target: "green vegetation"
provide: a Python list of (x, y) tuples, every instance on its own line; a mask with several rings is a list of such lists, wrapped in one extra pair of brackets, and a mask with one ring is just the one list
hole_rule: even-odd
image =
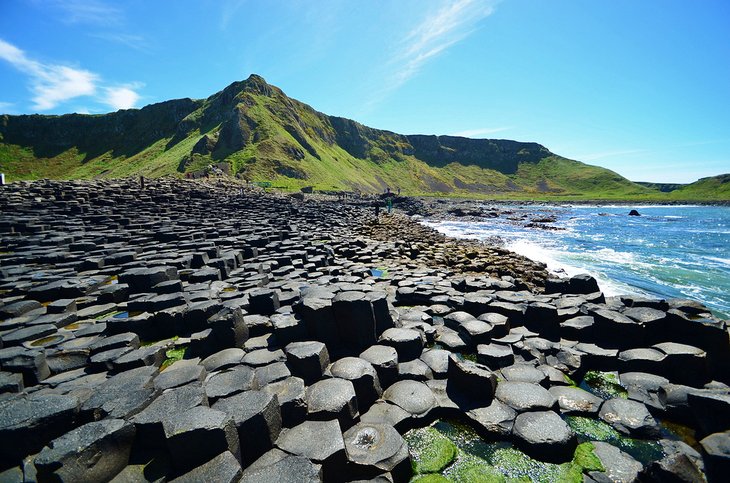
[[(413, 459), (414, 473), (413, 482), (438, 482), (445, 481), (470, 483), (474, 482), (499, 483), (556, 481), (567, 482), (582, 482), (583, 473), (589, 471), (605, 471), (601, 462), (594, 452), (594, 446), (589, 442), (584, 442), (578, 446), (571, 461), (561, 464), (545, 463), (534, 459), (505, 442), (488, 442), (483, 440), (470, 428), (460, 423), (440, 421), (430, 427), (412, 430), (404, 435)], [(433, 462), (426, 467), (423, 462)], [(450, 447), (444, 441), (451, 443)]]
[(599, 441), (606, 442), (615, 446), (634, 457), (638, 461), (644, 464), (660, 459), (664, 456), (660, 445), (654, 441), (634, 439), (622, 435), (605, 422), (599, 420), (581, 416), (566, 416), (565, 420), (578, 437), (579, 441)]
[(170, 349), (166, 351), (166, 359), (161, 366), (161, 370), (165, 369), (174, 363), (184, 358), (187, 347), (183, 346), (174, 349)]
[(478, 140), (445, 136), (407, 136), (369, 128), (351, 120), (327, 116), (289, 97), (254, 74), (247, 80), (234, 83), (205, 100), (181, 99), (104, 115), (26, 116), (0, 116), (0, 169), (10, 181), (44, 178), (79, 179), (144, 175), (150, 177), (204, 172), (212, 164), (252, 182), (271, 182), (275, 189), (298, 190), (307, 185), (323, 191), (341, 190), (380, 193), (387, 187), (409, 195), (490, 199), (564, 201), (610, 200), (661, 201), (730, 201), (730, 175), (709, 178), (663, 193), (663, 185), (636, 184), (611, 171), (557, 156), (538, 144), (501, 140)]
[(592, 393), (604, 399), (608, 399), (616, 397), (627, 398), (628, 394), (627, 390), (622, 386), (618, 377), (615, 373), (595, 371), (588, 371), (584, 377), (582, 387)]

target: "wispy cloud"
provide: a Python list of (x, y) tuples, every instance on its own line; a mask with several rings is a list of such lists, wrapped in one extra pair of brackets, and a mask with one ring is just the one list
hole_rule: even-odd
[(150, 52), (150, 48), (148, 40), (144, 36), (140, 35), (115, 32), (92, 32), (87, 34), (91, 37), (123, 45), (142, 52)]
[(626, 150), (619, 150), (607, 151), (592, 153), (576, 156), (576, 159), (583, 161), (590, 161), (607, 158), (622, 156), (626, 156), (636, 154), (647, 153), (651, 151), (647, 149), (628, 149)]
[(101, 26), (105, 26), (118, 25), (124, 21), (124, 12), (117, 6), (97, 0), (54, 0), (51, 4), (61, 12), (61, 21), (68, 24), (81, 24)]
[(509, 126), (507, 127), (485, 128), (481, 128), (466, 130), (461, 131), (450, 134), (451, 136), (470, 137), (476, 137), (485, 136), (489, 135), (510, 130), (513, 127)]
[(133, 107), (140, 96), (132, 89), (139, 88), (139, 84), (133, 84), (117, 86), (101, 86), (101, 77), (97, 74), (87, 70), (66, 65), (44, 63), (28, 57), (25, 52), (0, 38), (0, 59), (5, 61), (29, 77), (29, 86), (32, 93), (33, 108), (42, 111), (50, 110), (67, 101), (84, 96), (96, 96), (98, 101), (117, 109)]
[(247, 0), (224, 0), (221, 5), (221, 9), (220, 26), (221, 30), (226, 30), (231, 22), (237, 14), (241, 8), (245, 5)]
[(477, 27), (479, 22), (493, 13), (496, 2), (492, 0), (450, 0), (434, 11), (429, 12), (421, 22), (406, 34), (386, 64), (388, 73), (382, 83), (380, 91), (376, 93), (371, 103), (381, 102), (387, 95), (396, 90), (416, 75), (426, 63), (444, 52), (470, 35)]
[(0, 101), (0, 113), (6, 113), (6, 114), (13, 110), (14, 106), (14, 103), (8, 102), (4, 102)]

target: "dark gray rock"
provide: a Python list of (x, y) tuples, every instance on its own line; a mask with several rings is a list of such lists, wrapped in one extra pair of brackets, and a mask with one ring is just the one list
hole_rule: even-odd
[(270, 464), (254, 468), (247, 469), (243, 474), (240, 483), (278, 482), (286, 483), (318, 483), (323, 481), (322, 465), (315, 464), (307, 458), (299, 456), (285, 455), (282, 458)]
[(494, 373), (489, 370), (486, 366), (461, 359), (454, 355), (449, 356), (448, 377), (448, 390), (450, 394), (457, 394), (464, 399), (463, 403), (471, 407), (484, 406), (488, 405), (493, 399), (497, 385), (497, 379)]
[(353, 383), (348, 380), (337, 378), (320, 380), (307, 388), (305, 397), (309, 418), (316, 420), (326, 420), (337, 419), (343, 428), (349, 428), (359, 416), (357, 399)]
[(154, 387), (153, 381), (158, 372), (156, 367), (145, 366), (120, 373), (110, 378), (98, 386), (90, 397), (82, 404), (80, 415), (85, 421), (98, 420), (108, 417), (126, 419), (136, 414), (150, 404), (155, 397), (159, 394), (159, 390)]
[(424, 351), (421, 355), (420, 360), (424, 362), (428, 367), (433, 375), (434, 378), (442, 379), (447, 377), (448, 372), (449, 358), (450, 352), (442, 349), (430, 349)]
[(371, 301), (364, 292), (354, 291), (344, 291), (337, 294), (332, 301), (332, 305), (337, 324), (337, 328), (341, 341), (356, 354), (361, 352), (376, 342), (376, 323)]
[(518, 363), (502, 368), (500, 371), (501, 375), (506, 381), (519, 382), (527, 382), (535, 384), (539, 384), (545, 386), (547, 385), (547, 377), (545, 373), (531, 364), (525, 363)]
[(37, 453), (48, 442), (72, 429), (78, 410), (78, 399), (72, 396), (51, 394), (43, 395), (39, 394), (14, 398), (0, 403), (0, 468), (5, 468), (19, 464), (21, 459), (30, 454)]
[[(196, 483), (205, 482), (236, 483), (241, 481), (242, 471), (241, 465), (234, 455), (227, 450), (209, 461), (172, 480), (171, 483)], [(274, 480), (278, 482), (283, 480)]]
[(223, 397), (227, 397), (245, 391), (252, 389), (257, 389), (259, 386), (254, 370), (247, 366), (233, 366), (228, 370), (211, 375), (205, 383), (205, 391), (208, 397), (213, 400)]
[(599, 417), (620, 432), (633, 437), (653, 437), (657, 435), (659, 430), (658, 424), (649, 412), (644, 404), (631, 400), (620, 398), (613, 398), (603, 403), (599, 412)]
[(494, 370), (514, 364), (515, 356), (511, 345), (492, 343), (489, 344), (481, 344), (477, 346), (477, 361), (482, 364)]
[(52, 441), (41, 451), (34, 461), (39, 480), (48, 480), (57, 479), (61, 481), (88, 482), (109, 481), (119, 473), (128, 463), (135, 434), (135, 426), (120, 419), (107, 419), (102, 421), (88, 423), (75, 429)]
[(15, 373), (21, 373), (25, 386), (32, 386), (37, 384), (50, 376), (51, 372), (47, 362), (45, 352), (38, 350), (30, 350), (20, 347), (11, 347), (0, 349), (0, 367), (5, 371)]
[(495, 396), (498, 400), (519, 412), (528, 411), (535, 411), (551, 409), (556, 405), (557, 401), (555, 397), (546, 389), (539, 385), (525, 382), (515, 382), (503, 381), (498, 384), (495, 392)]
[(237, 428), (241, 449), (241, 460), (245, 466), (251, 463), (272, 448), (282, 429), (281, 411), (276, 394), (267, 393), (263, 391), (250, 390), (218, 401), (211, 408), (224, 412), (232, 418)]
[(337, 420), (328, 421), (306, 421), (290, 429), (283, 431), (276, 443), (277, 447), (290, 454), (307, 458), (313, 462), (323, 464), (323, 480), (341, 481), (345, 479), (342, 471), (346, 462), (346, 453), (343, 435)]
[(639, 474), (643, 467), (641, 463), (637, 461), (631, 456), (618, 448), (608, 443), (604, 442), (593, 441), (594, 453), (599, 459), (606, 472), (599, 472), (593, 471), (589, 473), (590, 477), (595, 481), (601, 483), (617, 482), (618, 483), (632, 483), (637, 481)]
[(395, 382), (398, 377), (398, 355), (394, 347), (376, 344), (371, 346), (360, 354), (360, 358), (365, 360), (372, 364), (378, 374), (379, 379), (382, 388), (386, 388)]
[(700, 444), (705, 465), (708, 481), (713, 482), (715, 481), (720, 482), (725, 480), (730, 471), (730, 431), (725, 431), (712, 434), (704, 438), (699, 442)]
[(514, 423), (513, 432), (517, 445), (529, 455), (538, 460), (559, 463), (571, 460), (577, 444), (577, 437), (558, 414), (552, 411), (538, 411), (519, 414), (516, 418)]
[(307, 412), (307, 405), (305, 397), (305, 385), (303, 379), (296, 377), (289, 377), (289, 378), (269, 384), (263, 387), (262, 390), (277, 397), (281, 407), (282, 421), (283, 426), (288, 427), (292, 427), (302, 422), (306, 416)]
[(294, 375), (301, 378), (308, 384), (318, 381), (322, 376), (325, 369), (329, 364), (329, 354), (327, 348), (324, 343), (313, 341), (306, 341), (302, 342), (291, 342), (284, 349), (286, 354), (287, 364)]
[(175, 413), (182, 412), (198, 406), (208, 406), (208, 400), (202, 388), (190, 385), (167, 390), (131, 419), (136, 428), (138, 446), (156, 449), (165, 445), (165, 436), (163, 422)]
[(209, 461), (221, 453), (227, 451), (231, 452), (236, 459), (240, 461), (240, 448), (238, 436), (233, 420), (224, 413), (207, 407), (198, 406), (187, 410), (171, 414), (168, 418), (163, 421), (163, 426), (172, 464), (178, 474), (183, 474)]
[(277, 362), (259, 367), (255, 369), (256, 378), (260, 385), (264, 385), (285, 379), (292, 375), (286, 363), (282, 362)]
[(472, 409), (465, 413), (476, 427), (478, 432), (484, 437), (489, 438), (505, 438), (511, 435), (517, 412), (513, 409), (497, 400), (493, 400), (488, 406)]
[(371, 364), (367, 361), (361, 358), (353, 357), (345, 357), (334, 362), (329, 369), (330, 374), (334, 377), (351, 381), (354, 387), (357, 398), (358, 407), (360, 411), (366, 411), (382, 394), (382, 390), (377, 373)]
[(413, 329), (391, 328), (383, 332), (379, 340), (380, 344), (393, 347), (398, 354), (398, 358), (399, 362), (405, 362), (416, 359), (420, 356), (423, 349), (424, 343), (423, 337), (418, 331)]
[(416, 359), (411, 361), (400, 363), (398, 365), (398, 379), (410, 379), (420, 381), (425, 381), (433, 379), (433, 373), (427, 364), (420, 359)]
[(417, 417), (425, 417), (436, 405), (436, 400), (432, 392), (428, 386), (420, 382), (409, 380), (403, 380), (395, 383), (385, 390), (383, 397), (384, 401), (397, 405), (411, 415)]
[(196, 382), (202, 383), (208, 373), (203, 366), (196, 364), (173, 364), (158, 375), (154, 380), (155, 387), (162, 391), (173, 388)]
[(411, 475), (411, 464), (410, 455), (406, 443), (393, 426), (381, 424), (358, 423), (343, 434), (348, 459), (351, 464), (352, 477), (366, 479), (373, 478), (384, 472), (390, 472), (395, 481), (407, 481)]
[(227, 369), (239, 365), (246, 354), (243, 349), (237, 348), (227, 348), (229, 349), (224, 349), (216, 353), (209, 356), (202, 361), (202, 364), (207, 371), (210, 372)]
[(584, 390), (577, 387), (567, 386), (553, 386), (548, 391), (557, 399), (561, 413), (568, 414), (584, 414), (593, 415), (597, 414), (603, 401), (602, 399)]
[(699, 434), (702, 436), (725, 431), (730, 430), (730, 394), (716, 394), (709, 391), (693, 391), (688, 393), (687, 398), (689, 406), (695, 420)]

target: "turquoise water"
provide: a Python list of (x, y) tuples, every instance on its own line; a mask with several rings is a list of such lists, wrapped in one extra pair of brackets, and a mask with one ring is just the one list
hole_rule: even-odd
[[(426, 222), (431, 226), (451, 236), (484, 239), (498, 235), (510, 250), (547, 264), (550, 270), (565, 275), (587, 272), (596, 277), (602, 290), (608, 295), (636, 294), (664, 298), (690, 298), (703, 302), (720, 318), (730, 318), (730, 207), (686, 206), (643, 206), (635, 207), (643, 216), (628, 216), (629, 206), (501, 206), (501, 211), (508, 210), (513, 213), (479, 222)], [(557, 222), (547, 224), (561, 229), (555, 231), (524, 227), (535, 216), (553, 216)]]

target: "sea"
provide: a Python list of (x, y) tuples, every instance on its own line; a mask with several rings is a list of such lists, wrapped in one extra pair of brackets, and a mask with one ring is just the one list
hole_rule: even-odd
[[(503, 213), (498, 218), (485, 218), (481, 221), (423, 221), (428, 225), (449, 236), (486, 240), (499, 237), (507, 249), (544, 263), (551, 272), (565, 276), (586, 273), (593, 275), (606, 295), (642, 295), (657, 298), (690, 298), (704, 303), (718, 317), (730, 320), (730, 206), (663, 205), (659, 206), (554, 205), (548, 206), (528, 205), (500, 206), (495, 208)], [(558, 228), (554, 230), (526, 227), (533, 219), (556, 219), (543, 225)], [(627, 216), (632, 207), (642, 216)]]

